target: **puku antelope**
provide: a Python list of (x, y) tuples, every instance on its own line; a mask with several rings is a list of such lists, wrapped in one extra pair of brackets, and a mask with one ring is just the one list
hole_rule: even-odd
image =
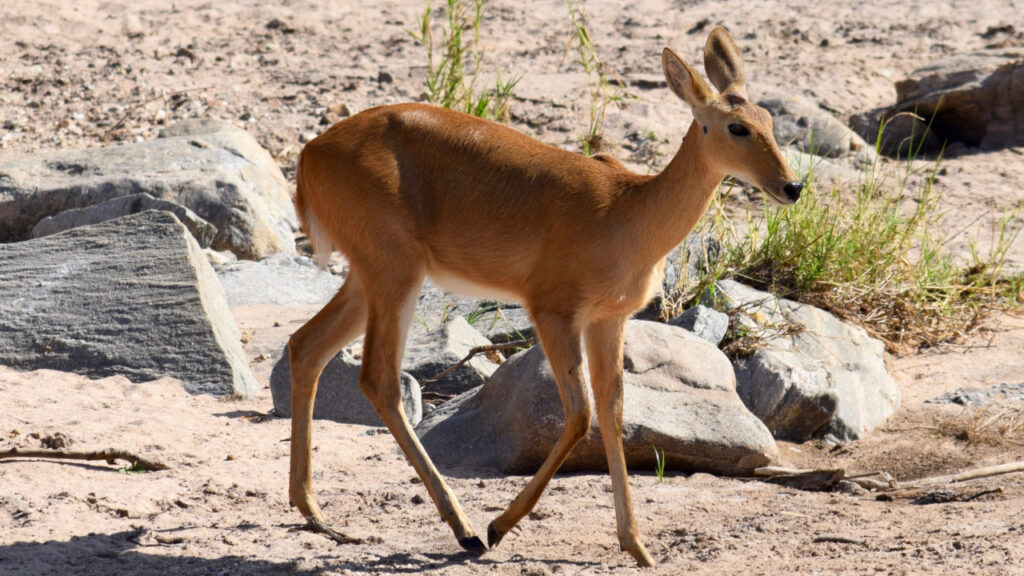
[(428, 276), (451, 291), (521, 301), (528, 310), (556, 378), (566, 414), (566, 428), (534, 477), (488, 528), (488, 547), (494, 547), (533, 508), (553, 475), (590, 427), (591, 413), (582, 367), (581, 335), (589, 358), (590, 381), (612, 481), (619, 543), (642, 567), (655, 564), (640, 538), (633, 513), (621, 438), (624, 324), (646, 302), (659, 282), (666, 254), (693, 229), (726, 174), (759, 187), (781, 205), (795, 202), (803, 189), (774, 143), (770, 114), (747, 100), (741, 53), (724, 27), (711, 32), (704, 53), (705, 69), (718, 94), (675, 52), (665, 47), (661, 59), (668, 87), (692, 108), (694, 119), (676, 155), (664, 171), (654, 176), (633, 174), (610, 156), (585, 157), (551, 147), (499, 124), (428, 105), (406, 104), (373, 108), (342, 121), (306, 145), (300, 156), (295, 205), (321, 264), (335, 248), (347, 256), (351, 271), (334, 299), (290, 338), (292, 413), (290, 498), (312, 528), (344, 543), (352, 540), (328, 526), (311, 490), (311, 428), (314, 398), (320, 373), (329, 360), (360, 333), (366, 334), (359, 384), (406, 455), (461, 546), (477, 554), (487, 550), (413, 432), (400, 405), (399, 373), (406, 335), (423, 279)]

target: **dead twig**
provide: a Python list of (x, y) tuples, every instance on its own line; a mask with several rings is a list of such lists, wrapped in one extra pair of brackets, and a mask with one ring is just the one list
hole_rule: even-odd
[(502, 352), (508, 350), (532, 346), (536, 342), (534, 338), (520, 340), (499, 344), (495, 344), (475, 347), (470, 350), (465, 357), (433, 378), (420, 382), (424, 386), (435, 382), (447, 376), (468, 362), (477, 355), (493, 352)]
[(13, 448), (0, 453), (0, 460), (14, 458), (38, 458), (68, 460), (81, 460), (90, 461), (103, 460), (110, 464), (114, 464), (116, 460), (126, 461), (132, 466), (150, 471), (167, 470), (169, 466), (161, 462), (144, 458), (127, 451), (115, 449), (108, 449), (100, 451), (76, 451), (56, 449), (27, 449)]
[(993, 494), (1001, 494), (1003, 491), (1001, 487), (992, 489), (979, 491), (972, 494), (966, 494), (957, 490), (943, 489), (934, 489), (923, 493), (910, 501), (910, 504), (921, 505), (956, 502), (969, 502), (986, 495)]
[(812, 540), (813, 543), (838, 543), (845, 544), (864, 545), (865, 543), (863, 540), (855, 538), (838, 535), (819, 535)]
[(763, 467), (755, 470), (755, 475), (766, 479), (770, 482), (801, 490), (812, 491), (821, 491), (831, 489), (840, 481), (846, 479), (845, 471), (841, 469), (810, 470), (775, 467)]

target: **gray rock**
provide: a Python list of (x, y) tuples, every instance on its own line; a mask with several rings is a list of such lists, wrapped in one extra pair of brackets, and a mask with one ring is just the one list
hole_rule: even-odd
[(118, 197), (146, 193), (155, 198), (173, 202), (186, 207), (218, 229), (211, 245), (216, 250), (230, 250), (242, 258), (255, 259), (280, 251), (294, 253), (292, 233), (296, 222), (286, 182), (270, 156), (244, 131), (224, 122), (187, 122), (167, 130), (171, 136), (148, 142), (85, 150), (67, 151), (31, 156), (0, 165), (0, 243), (29, 239), (33, 227), (44, 218), (67, 210), (99, 204)]
[[(747, 357), (735, 361), (739, 395), (750, 410), (765, 422), (777, 438), (800, 441), (831, 434), (844, 441), (858, 438), (885, 422), (900, 406), (900, 390), (885, 368), (882, 342), (867, 335), (862, 328), (844, 323), (827, 312), (762, 292), (730, 280), (723, 280), (717, 285), (721, 300), (727, 309), (740, 309), (744, 318), (743, 324), (765, 337), (764, 348)], [(802, 331), (792, 335), (781, 327), (794, 323), (804, 326)]]
[(897, 110), (914, 112), (925, 119), (933, 119), (931, 128), (940, 138), (962, 142), (970, 146), (995, 148), (1024, 143), (1024, 53), (1007, 54), (993, 53), (960, 56), (917, 70), (908, 78), (896, 83)]
[(682, 286), (699, 278), (702, 273), (711, 269), (717, 260), (722, 247), (716, 238), (698, 233), (692, 233), (667, 255), (663, 278), (663, 291), (667, 294), (676, 294)]
[(185, 207), (172, 201), (158, 200), (145, 193), (114, 198), (105, 202), (78, 209), (69, 210), (44, 218), (35, 225), (32, 231), (33, 238), (39, 238), (81, 226), (96, 224), (117, 218), (149, 210), (163, 210), (173, 213), (177, 218), (193, 235), (201, 247), (205, 248), (210, 246), (217, 232), (216, 228)]
[[(364, 395), (359, 386), (360, 362), (344, 351), (334, 357), (321, 374), (314, 402), (314, 418), (330, 420), (345, 423), (378, 426), (383, 425), (371, 402)], [(291, 417), (291, 385), (289, 352), (286, 346), (280, 359), (273, 368), (270, 383), (273, 403), (276, 415), (284, 417)], [(416, 426), (423, 416), (419, 383), (408, 373), (402, 372), (400, 380), (403, 409), (410, 424)]]
[(213, 271), (189, 231), (169, 212), (151, 211), (24, 242), (0, 245), (0, 364), (22, 369), (51, 369), (72, 372), (98, 378), (121, 374), (136, 383), (167, 376), (179, 379), (190, 393), (249, 396), (258, 388), (241, 347), (240, 336)]
[(238, 260), (216, 265), (215, 270), (227, 297), (228, 304), (233, 308), (260, 304), (290, 306), (326, 304), (342, 285), (343, 279), (317, 267), (309, 258), (280, 253), (258, 261)]
[[(422, 384), (433, 378), (458, 362), (467, 355), (473, 347), (491, 345), (490, 341), (473, 328), (462, 316), (457, 316), (438, 330), (412, 338), (407, 344), (402, 366)], [(441, 379), (422, 386), (434, 393), (456, 395), (483, 384), (500, 366), (483, 355), (476, 355), (472, 359)]]
[[(625, 351), (625, 388), (623, 414), (624, 444), (628, 466), (635, 469), (653, 469), (656, 461), (652, 445), (664, 450), (668, 468), (729, 474), (745, 474), (778, 458), (776, 445), (764, 425), (746, 410), (735, 393), (735, 381), (729, 360), (713, 346), (680, 328), (650, 322), (632, 321), (628, 324)], [(446, 466), (495, 469), (513, 473), (533, 473), (539, 466), (564, 429), (565, 414), (552, 372), (539, 345), (506, 361), (485, 385), (461, 395), (436, 409), (419, 424), (416, 432), (436, 463)], [(590, 431), (573, 452), (561, 470), (606, 469), (606, 461), (595, 414)]]
[(929, 120), (910, 113), (904, 114), (886, 109), (877, 109), (871, 111), (855, 114), (850, 117), (850, 127), (866, 138), (872, 138), (876, 143), (879, 152), (887, 156), (903, 158), (923, 152), (928, 153), (937, 152), (942, 149), (943, 143), (942, 139), (929, 129)]
[(893, 106), (859, 115), (856, 128), (863, 133), (876, 134), (879, 126), (885, 124), (883, 152), (905, 154), (912, 134), (916, 145), (924, 135), (923, 150), (927, 152), (938, 151), (945, 142), (960, 142), (968, 146), (990, 149), (1023, 144), (1024, 140), (1024, 53), (1018, 50), (1005, 52), (996, 51), (956, 56), (914, 71), (909, 77), (896, 83), (896, 102)]
[(729, 320), (728, 315), (703, 305), (698, 305), (689, 309), (681, 315), (669, 321), (670, 325), (681, 327), (709, 342), (717, 347), (725, 337), (729, 326)]
[(862, 138), (843, 123), (812, 101), (791, 95), (764, 98), (757, 104), (769, 111), (773, 118), (776, 139), (781, 147), (792, 147), (802, 152), (819, 156), (836, 158), (853, 154), (863, 156), (868, 163), (873, 160), (874, 150)]
[(989, 387), (971, 387), (959, 388), (934, 398), (925, 400), (926, 403), (943, 404), (955, 404), (965, 406), (980, 406), (992, 404), (1017, 403), (1024, 402), (1024, 382), (1013, 384), (1003, 382), (998, 385)]

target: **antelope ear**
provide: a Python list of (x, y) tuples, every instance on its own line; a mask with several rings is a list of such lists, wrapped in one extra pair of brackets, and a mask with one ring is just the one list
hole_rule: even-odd
[(724, 27), (718, 26), (709, 34), (704, 53), (704, 59), (705, 69), (712, 84), (722, 93), (732, 93), (746, 98), (745, 77), (741, 52), (730, 35)]
[(705, 106), (714, 96), (712, 90), (702, 78), (684, 61), (670, 49), (666, 47), (663, 51), (662, 58), (663, 71), (668, 85), (673, 92), (692, 107), (697, 108)]

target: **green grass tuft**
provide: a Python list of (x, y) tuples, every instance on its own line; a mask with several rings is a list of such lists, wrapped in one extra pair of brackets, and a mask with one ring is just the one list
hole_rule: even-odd
[(605, 114), (608, 106), (613, 103), (618, 103), (633, 97), (626, 89), (621, 81), (612, 77), (606, 65), (599, 59), (588, 30), (582, 0), (566, 0), (577, 52), (577, 62), (586, 72), (588, 76), (589, 103), (588, 130), (582, 141), (583, 153), (588, 156), (601, 152), (603, 140)]
[(499, 73), (492, 89), (478, 90), (476, 86), (484, 53), (480, 46), (480, 27), (482, 22), (485, 0), (447, 0), (445, 15), (447, 20), (440, 26), (441, 37), (439, 43), (435, 44), (434, 33), (434, 8), (429, 3), (418, 20), (418, 30), (406, 30), (426, 51), (428, 65), (426, 75), (427, 97), (430, 102), (444, 107), (459, 110), (482, 118), (507, 121), (509, 116), (509, 105), (514, 96), (513, 90), (522, 76), (516, 76), (504, 81)]
[(664, 478), (666, 463), (665, 454), (663, 449), (659, 449), (656, 445), (651, 445), (654, 451), (656, 464), (655, 467), (655, 471), (658, 483), (663, 482)]
[(859, 185), (820, 190), (812, 172), (801, 200), (791, 207), (766, 207), (763, 221), (748, 215), (742, 232), (727, 223), (720, 197), (706, 216), (699, 229), (717, 237), (723, 246), (716, 264), (682, 290), (666, 308), (666, 315), (678, 313), (695, 303), (719, 279), (731, 276), (749, 285), (828, 310), (840, 318), (859, 324), (894, 352), (951, 341), (972, 330), (991, 311), (1019, 308), (1024, 300), (1022, 273), (1008, 274), (1004, 266), (1006, 252), (1020, 232), (1021, 206), (1001, 218), (995, 245), (985, 255), (973, 247), (968, 262), (957, 258), (944, 247), (949, 240), (935, 233), (942, 215), (941, 200), (933, 185), (942, 158), (928, 164), (911, 155), (897, 164), (897, 171), (886, 179), (877, 163), (866, 170)]

